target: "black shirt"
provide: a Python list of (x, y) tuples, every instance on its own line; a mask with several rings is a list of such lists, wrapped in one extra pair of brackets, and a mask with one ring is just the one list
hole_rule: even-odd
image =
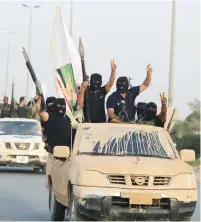
[(47, 140), (50, 147), (52, 152), (55, 146), (71, 146), (71, 125), (69, 120), (65, 117), (61, 117), (56, 114), (53, 113), (52, 115), (49, 115), (49, 118), (47, 122), (43, 125), (45, 128), (45, 132), (47, 136)]
[[(99, 89), (100, 90), (95, 91), (91, 91), (89, 88), (87, 89), (88, 93), (88, 101), (90, 113), (90, 118), (92, 123), (97, 123), (106, 122), (105, 107), (105, 97), (107, 93), (105, 87), (106, 86), (104, 86)], [(84, 99), (84, 103), (83, 112), (85, 120), (88, 120), (86, 103), (87, 101), (86, 95), (86, 91), (85, 90)]]
[(154, 126), (156, 126), (164, 128), (164, 124), (166, 123), (162, 123), (159, 117), (159, 116), (158, 114), (155, 118), (154, 122)]
[[(127, 122), (134, 120), (135, 116), (135, 111), (136, 113), (135, 106), (135, 100), (138, 95), (139, 95), (140, 91), (140, 86), (136, 86), (129, 89), (127, 93), (125, 98), (121, 96), (119, 92), (115, 92), (108, 97), (107, 104), (106, 103), (107, 109), (112, 108), (114, 109), (114, 114), (118, 116), (119, 116), (121, 112), (123, 117), (122, 121)], [(125, 105), (125, 109), (126, 113), (124, 112), (122, 112), (122, 110)], [(128, 118), (127, 119), (126, 112), (128, 116)], [(109, 121), (111, 120), (109, 117)]]

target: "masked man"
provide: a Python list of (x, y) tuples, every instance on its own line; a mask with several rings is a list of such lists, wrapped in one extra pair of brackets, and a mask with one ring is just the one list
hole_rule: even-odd
[[(50, 115), (52, 115), (54, 108), (54, 103), (56, 99), (55, 97), (48, 97), (46, 100), (46, 112)], [(43, 142), (45, 143), (45, 147), (44, 147), (46, 150), (47, 152), (49, 147), (48, 144), (47, 137), (45, 127), (46, 127), (46, 123), (48, 123), (41, 120), (40, 122), (41, 122)]]
[[(89, 119), (90, 119), (92, 123), (95, 123), (106, 122), (105, 107), (105, 97), (108, 92), (109, 92), (113, 85), (115, 80), (116, 71), (116, 67), (117, 67), (113, 60), (112, 62), (111, 60), (111, 75), (109, 81), (106, 85), (101, 87), (102, 83), (102, 76), (99, 74), (92, 74), (90, 78), (90, 85), (88, 88), (88, 82), (86, 81), (82, 83), (78, 99), (78, 104), (83, 110), (84, 118), (86, 122), (89, 122)], [(87, 99), (86, 93), (88, 94), (88, 98)], [(89, 113), (89, 118), (88, 117), (88, 112)], [(88, 111), (89, 108), (89, 112)]]
[(117, 80), (116, 86), (117, 90), (112, 94), (108, 97), (107, 103), (106, 105), (109, 118), (109, 121), (114, 120), (126, 122), (134, 121), (135, 117), (135, 100), (137, 96), (149, 87), (151, 81), (151, 77), (153, 69), (151, 68), (150, 63), (147, 67), (147, 76), (142, 85), (133, 87), (129, 89), (129, 82), (127, 77), (119, 77)]
[(41, 112), (40, 109), (41, 98), (37, 95), (34, 99), (35, 99), (36, 107), (37, 112), (41, 119), (45, 124), (45, 130), (48, 143), (48, 152), (53, 153), (53, 150), (55, 146), (71, 146), (71, 125), (69, 120), (65, 117), (66, 109), (66, 103), (64, 99), (63, 98), (59, 98), (55, 99), (52, 111), (52, 113), (49, 113), (46, 111)]
[(164, 125), (166, 121), (167, 107), (167, 97), (166, 99), (164, 92), (162, 96), (162, 94), (160, 94), (161, 100), (162, 105), (160, 114), (158, 116), (157, 113), (157, 105), (155, 103), (151, 102), (147, 104), (145, 113), (144, 118), (140, 118), (142, 119), (136, 122), (139, 124), (141, 124), (152, 125), (164, 128)]

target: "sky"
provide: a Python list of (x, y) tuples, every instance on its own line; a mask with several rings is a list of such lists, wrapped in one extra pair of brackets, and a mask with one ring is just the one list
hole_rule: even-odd
[[(79, 37), (82, 37), (85, 50), (85, 61), (87, 74), (90, 75), (95, 72), (100, 73), (103, 77), (103, 83), (106, 84), (110, 75), (110, 60), (114, 58), (117, 65), (117, 78), (121, 76), (133, 77), (132, 84), (134, 86), (141, 85), (146, 77), (146, 68), (147, 64), (151, 63), (153, 69), (152, 80), (150, 87), (137, 97), (137, 102), (148, 102), (153, 101), (161, 108), (159, 92), (168, 92), (170, 53), (171, 31), (172, 1), (81, 1), (74, 1), (73, 6), (73, 19), (72, 38), (77, 48)], [(40, 5), (40, 8), (33, 9), (31, 43), (31, 52), (30, 59), (37, 76), (44, 86), (45, 97), (49, 96), (56, 95), (55, 86), (53, 80), (53, 71), (50, 53), (50, 48), (53, 29), (53, 24), (56, 11), (56, 7), (60, 2), (67, 27), (69, 28), (70, 20), (70, 2), (66, 1), (57, 2), (55, 1), (0, 1), (0, 12), (1, 16), (0, 25), (0, 95), (4, 94), (5, 86), (6, 66), (8, 46), (8, 34), (3, 32), (5, 29), (15, 32), (11, 37), (8, 78), (8, 91), (7, 95), (11, 97), (11, 89), (12, 79), (15, 78), (15, 98), (19, 101), (19, 96), (26, 96), (26, 88), (27, 70), (22, 52), (22, 47), (28, 48), (29, 17), (30, 13), (29, 9), (21, 6), (26, 3), (28, 6)], [(196, 98), (200, 99), (200, 5), (199, 1), (177, 1), (176, 6), (176, 25), (174, 87), (174, 105), (178, 110), (179, 114), (179, 118), (185, 118), (190, 112), (187, 103), (192, 101)], [(33, 96), (34, 86), (30, 78), (30, 96)], [(116, 85), (114, 85), (111, 92), (116, 91)]]

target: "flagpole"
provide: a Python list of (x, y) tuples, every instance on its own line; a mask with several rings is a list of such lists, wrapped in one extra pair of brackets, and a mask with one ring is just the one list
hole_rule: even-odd
[(171, 44), (170, 59), (169, 76), (169, 85), (168, 106), (169, 108), (173, 106), (173, 102), (174, 86), (174, 76), (175, 68), (174, 70), (175, 56), (175, 37), (176, 19), (176, 0), (173, 0), (172, 3), (172, 18), (171, 35)]

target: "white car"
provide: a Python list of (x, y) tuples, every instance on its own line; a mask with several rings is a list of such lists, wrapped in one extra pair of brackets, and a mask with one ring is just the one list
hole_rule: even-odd
[(41, 168), (43, 172), (45, 172), (47, 159), (48, 157), (48, 152), (44, 148), (45, 144), (42, 140), (42, 134), (40, 122), (36, 120), (19, 118), (2, 118), (0, 121), (0, 166), (21, 167), (33, 167), (34, 171), (39, 172)]

